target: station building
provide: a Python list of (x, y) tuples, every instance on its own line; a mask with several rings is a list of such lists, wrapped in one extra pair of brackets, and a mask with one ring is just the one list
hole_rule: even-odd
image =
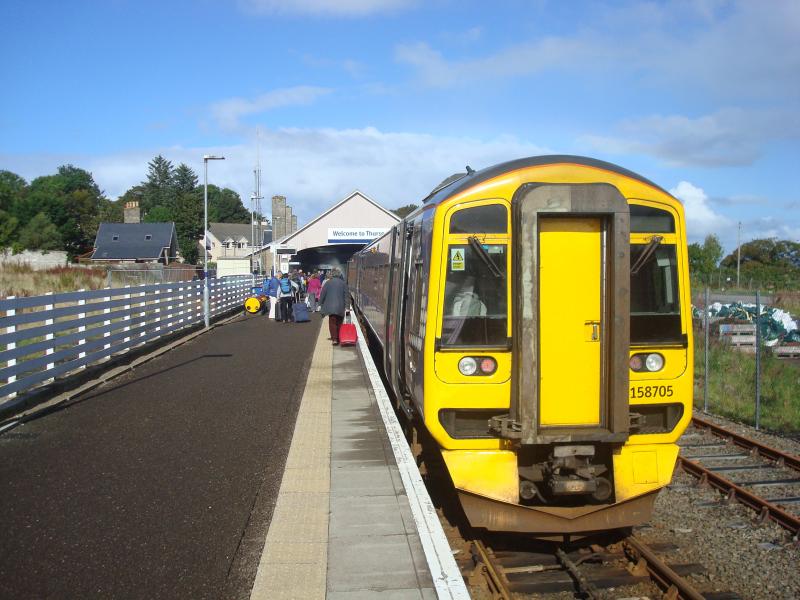
[(320, 269), (343, 268), (354, 253), (398, 223), (401, 219), (361, 192), (356, 190), (304, 226), (263, 247), (258, 253), (259, 262), (265, 273), (294, 269), (309, 271)]

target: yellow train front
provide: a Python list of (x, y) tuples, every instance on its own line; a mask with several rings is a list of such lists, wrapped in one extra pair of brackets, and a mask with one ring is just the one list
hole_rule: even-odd
[(449, 178), (426, 198), (420, 208), (353, 258), (349, 281), (358, 311), (382, 347), (385, 375), (404, 414), (422, 421), (437, 443), (471, 525), (491, 530), (527, 532), (544, 536), (587, 533), (639, 524), (649, 520), (657, 492), (670, 481), (678, 452), (676, 441), (690, 420), (692, 403), (692, 353), (688, 266), (683, 207), (672, 195), (640, 176), (610, 163), (574, 156), (545, 156), (519, 160)]

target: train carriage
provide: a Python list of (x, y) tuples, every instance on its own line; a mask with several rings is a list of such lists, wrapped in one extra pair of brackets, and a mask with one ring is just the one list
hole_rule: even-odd
[(580, 534), (642, 523), (650, 517), (657, 492), (670, 481), (678, 450), (676, 442), (692, 415), (692, 353), (688, 266), (683, 208), (675, 198), (645, 178), (612, 164), (572, 155), (522, 159), (449, 178), (426, 198), (420, 208), (354, 257), (349, 273), (356, 308), (381, 347), (385, 374), (401, 410), (422, 422), (438, 446), (472, 526), (545, 535)]

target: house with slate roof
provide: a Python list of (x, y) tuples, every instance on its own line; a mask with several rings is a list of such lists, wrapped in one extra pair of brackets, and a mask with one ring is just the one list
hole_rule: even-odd
[(174, 223), (101, 223), (96, 237), (94, 251), (90, 257), (92, 261), (151, 263), (169, 264), (178, 260), (178, 242)]

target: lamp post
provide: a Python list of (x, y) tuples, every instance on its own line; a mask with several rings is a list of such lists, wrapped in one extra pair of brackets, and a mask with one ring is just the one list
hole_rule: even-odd
[(207, 237), (208, 231), (208, 160), (224, 160), (224, 156), (207, 155), (203, 155), (204, 167), (204, 234), (203, 238), (204, 242), (204, 277), (203, 300), (204, 324), (207, 330), (210, 324), (210, 296), (208, 280), (208, 241)]

